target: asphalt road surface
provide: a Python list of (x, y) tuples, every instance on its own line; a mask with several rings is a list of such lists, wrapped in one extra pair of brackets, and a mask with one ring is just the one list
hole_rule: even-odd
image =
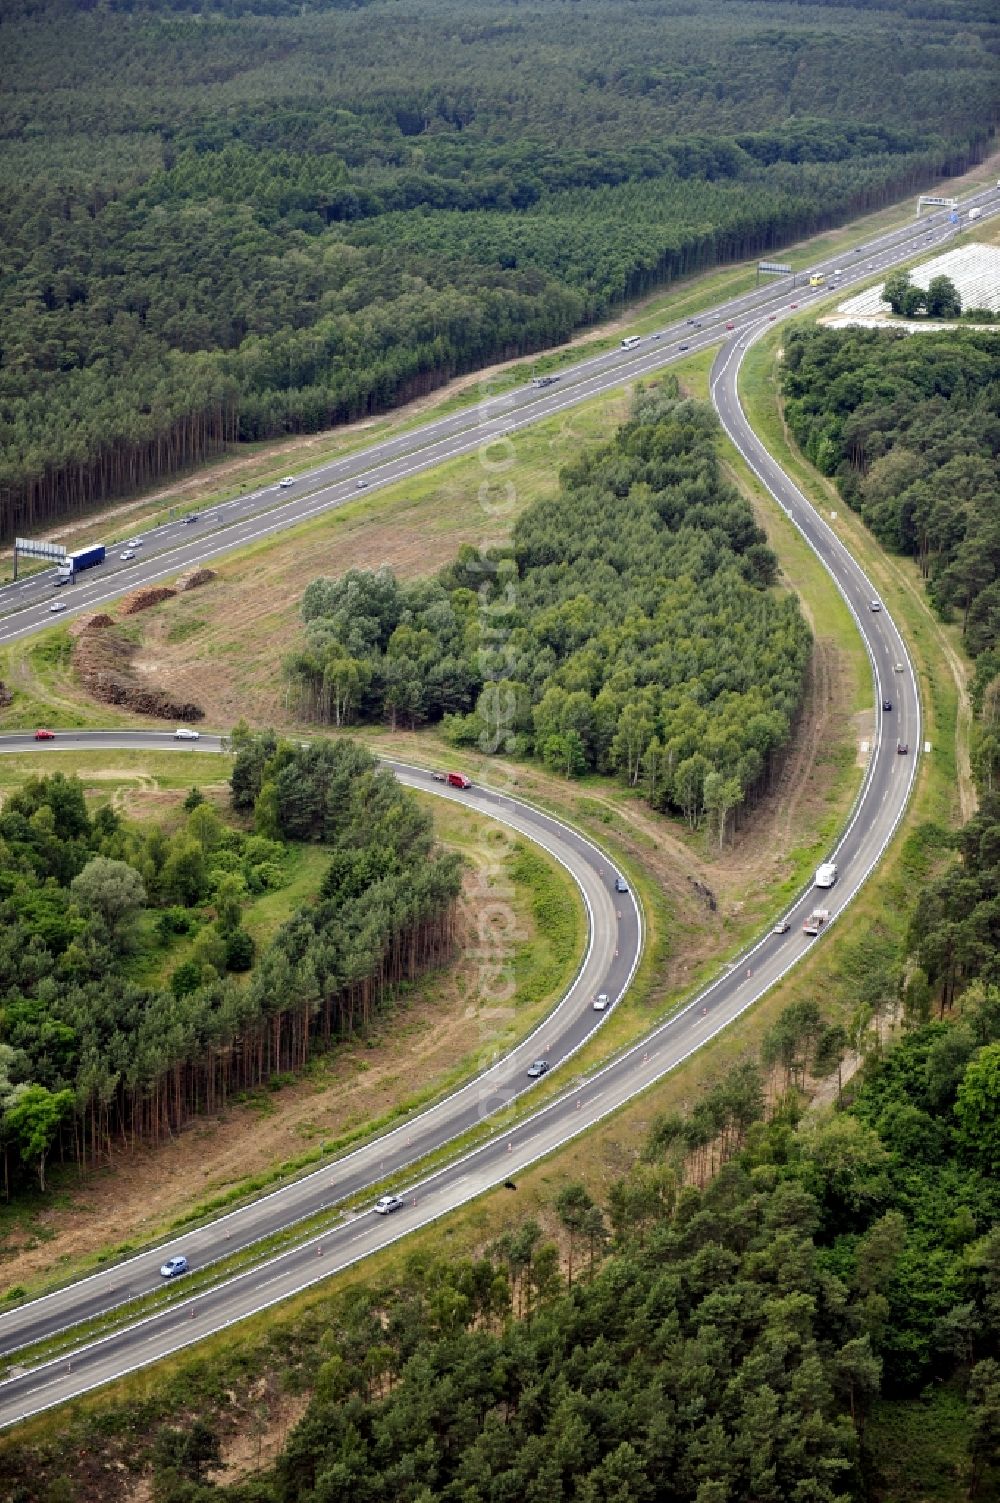
[[(518, 430), (659, 369), (688, 353), (718, 343), (725, 335), (761, 318), (776, 318), (829, 297), (831, 290), (865, 282), (920, 253), (938, 250), (966, 225), (968, 208), (980, 207), (980, 221), (1000, 211), (1000, 191), (993, 187), (963, 201), (962, 225), (953, 226), (943, 210), (877, 237), (856, 252), (842, 251), (789, 278), (768, 282), (749, 293), (647, 335), (631, 350), (616, 348), (563, 369), (554, 384), (539, 389), (530, 384), (476, 404), (299, 475), (288, 489), (274, 485), (201, 511), (144, 532), (132, 561), (120, 557), (136, 539), (129, 536), (107, 541), (107, 560), (63, 587), (55, 587), (56, 569), (47, 568), (0, 589), (0, 643), (23, 637), (64, 616), (51, 607), (63, 606), (66, 614), (96, 609), (129, 589), (158, 582), (357, 499), (362, 492), (397, 482), (456, 456), (482, 449), (487, 463), (503, 459), (505, 439)], [(827, 281), (819, 288), (808, 287), (808, 275), (822, 272)]]
[[(478, 1125), (497, 1116), (535, 1083), (525, 1073), (535, 1058), (544, 1058), (551, 1069), (566, 1061), (610, 1014), (592, 1008), (597, 993), (607, 993), (613, 1006), (628, 985), (642, 950), (642, 920), (634, 895), (615, 891), (616, 880), (624, 880), (610, 859), (584, 837), (555, 818), (488, 788), (460, 790), (436, 781), (429, 772), (389, 762), (400, 782), (485, 813), (542, 846), (571, 872), (582, 894), (588, 929), (586, 953), (571, 988), (545, 1021), (503, 1059), (496, 1059), (491, 1039), (483, 1040), (484, 1072), (449, 1097), (339, 1161), (171, 1243), (108, 1269), (63, 1290), (0, 1315), (0, 1353), (8, 1353), (83, 1320), (98, 1316), (161, 1285), (158, 1268), (168, 1255), (183, 1251), (193, 1268), (202, 1268), (378, 1183)], [(220, 752), (224, 747), (220, 738), (204, 734), (196, 741), (177, 741), (170, 732), (67, 732), (37, 744), (31, 734), (0, 737), (0, 753), (38, 751), (52, 755), (64, 750), (136, 748)], [(479, 908), (486, 940), (503, 911), (487, 901)]]
[[(487, 439), (677, 359), (682, 343), (694, 349), (730, 333), (712, 371), (713, 400), (733, 441), (827, 566), (852, 609), (871, 656), (873, 675), (872, 753), (855, 810), (834, 853), (839, 879), (831, 890), (806, 889), (785, 914), (783, 930), (769, 932), (686, 1007), (631, 1049), (514, 1127), (503, 1127), (503, 1109), (527, 1085), (526, 1064), (538, 1055), (554, 1067), (568, 1059), (600, 1021), (591, 1004), (599, 989), (619, 998), (642, 951), (642, 919), (631, 897), (614, 893), (615, 868), (597, 848), (550, 817), (489, 789), (451, 790), (416, 769), (396, 768), (405, 782), (470, 804), (536, 840), (567, 864), (583, 893), (591, 926), (587, 956), (572, 989), (544, 1025), (504, 1060), (418, 1118), (300, 1181), (151, 1252), (0, 1316), (0, 1351), (9, 1353), (159, 1286), (158, 1263), (181, 1251), (196, 1269), (373, 1185), (392, 1180), (406, 1204), (392, 1216), (348, 1215), (338, 1227), (166, 1311), (0, 1383), (0, 1424), (5, 1426), (116, 1378), (278, 1302), (508, 1179), (565, 1143), (653, 1084), (729, 1024), (780, 979), (816, 942), (802, 927), (817, 904), (829, 909), (831, 927), (873, 870), (902, 815), (916, 773), (921, 731), (919, 698), (912, 665), (893, 621), (861, 569), (748, 428), (735, 391), (742, 354), (790, 304), (829, 294), (777, 285), (702, 316), (699, 328), (677, 327), (629, 352), (612, 352), (580, 366), (580, 379), (561, 378), (554, 395), (513, 404), (502, 417), (474, 417), (471, 428), (441, 437), (441, 422), (422, 430), (425, 444), (394, 460), (381, 446), (342, 464), (367, 462), (373, 485), (476, 447)], [(937, 219), (883, 236), (843, 263), (841, 286), (865, 279), (950, 237), (954, 227)], [(0, 750), (51, 752), (81, 746), (219, 749), (216, 737), (177, 743), (170, 732), (61, 733), (54, 742), (35, 743), (31, 735), (0, 738)], [(417, 1184), (406, 1181), (404, 1167), (485, 1119), (496, 1128), (487, 1142)], [(356, 495), (355, 484), (340, 499), (319, 470), (313, 495), (242, 525), (273, 531)], [(45, 606), (22, 608), (0, 622), (0, 641), (38, 629), (51, 619)], [(92, 607), (137, 581), (114, 573), (99, 584), (70, 586), (78, 603)], [(146, 579), (162, 577), (208, 556), (202, 545), (197, 557), (144, 560)], [(217, 534), (217, 553), (246, 541), (237, 522)], [(1000, 209), (1000, 194), (993, 189), (974, 200), (989, 214)]]

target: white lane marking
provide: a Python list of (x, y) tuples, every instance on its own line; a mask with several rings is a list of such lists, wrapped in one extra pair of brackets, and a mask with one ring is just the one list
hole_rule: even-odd
[[(880, 857), (881, 851), (885, 849), (885, 847), (891, 839), (897, 825), (902, 815), (902, 813), (905, 808), (905, 803), (904, 803), (894, 822), (893, 826), (885, 840), (878, 854)], [(681, 1017), (689, 1010), (690, 1006), (692, 1006), (700, 999), (695, 998), (691, 1005), (690, 1003), (688, 1008), (682, 1009), (681, 1013), (676, 1014), (673, 1019), (669, 1020), (671, 1022), (676, 1022), (677, 1018)], [(740, 451), (751, 465), (752, 468), (754, 468), (753, 463), (745, 453), (742, 447), (734, 438), (734, 442), (737, 442), (737, 446)], [(784, 970), (779, 973), (778, 977), (775, 978), (776, 981), (781, 979), (782, 975), (783, 976), (791, 966), (787, 966)], [(676, 1068), (679, 1063), (682, 1063), (684, 1058), (689, 1057), (686, 1055), (681, 1057), (681, 1059), (675, 1062), (673, 1068)], [(723, 373), (730, 363), (731, 355), (730, 355), (724, 364), (723, 369)], [(96, 1383), (88, 1386), (90, 1387), (94, 1387), (98, 1386), (102, 1382), (107, 1380), (101, 1379)], [(858, 886), (855, 890), (855, 892), (850, 895), (853, 897), (863, 884), (863, 882), (859, 882)], [(864, 874), (866, 879), (867, 876), (874, 867), (874, 861), (871, 867), (869, 869), (869, 873)], [(919, 697), (918, 695), (917, 703), (918, 717), (919, 715)], [(224, 1326), (223, 1326), (218, 1329), (224, 1329), (227, 1325), (233, 1322), (226, 1322)], [(81, 1389), (81, 1392), (85, 1392), (90, 1390), (87, 1388)], [(719, 1026), (728, 1026), (728, 1021)], [(742, 362), (742, 356), (745, 351), (740, 351)], [(134, 1370), (134, 1368), (130, 1368), (125, 1371), (130, 1371)], [(810, 544), (814, 547), (814, 551), (819, 551), (815, 549), (815, 545)], [(713, 396), (714, 394), (714, 387), (715, 383), (713, 383)], [(553, 1107), (559, 1103), (552, 1103)], [(853, 609), (848, 601), (849, 608)], [(639, 915), (641, 922), (641, 909)], [(547, 1152), (551, 1150), (543, 1150), (543, 1152)], [(745, 1010), (741, 1007), (739, 1011)], [(689, 1053), (695, 1052), (692, 1049)], [(720, 371), (720, 379), (722, 373)], [(796, 488), (792, 487), (793, 491)], [(740, 1015), (737, 1012), (736, 1016)], [(570, 1135), (575, 1137), (575, 1134)], [(768, 988), (766, 987), (763, 989), (765, 990)], [(603, 1071), (598, 1074), (604, 1073)], [(758, 477), (762, 479), (764, 477)], [(807, 537), (807, 541), (810, 541)], [(912, 672), (912, 666), (911, 668), (911, 674)], [(914, 687), (915, 685), (915, 679), (914, 681)], [(307, 1285), (302, 1287), (308, 1287)], [(242, 1318), (241, 1316), (236, 1318)], [(183, 1345), (188, 1343), (182, 1343)], [(35, 1391), (41, 1391), (40, 1389)], [(853, 559), (850, 561), (854, 562)], [(786, 476), (782, 478), (787, 478)], [(714, 985), (718, 983), (713, 983)], [(137, 1365), (142, 1365), (141, 1363)], [(47, 1407), (46, 1405), (42, 1407)], [(752, 951), (749, 953), (753, 953)], [(547, 1109), (542, 1110), (548, 1110)], [(762, 331), (757, 331), (760, 332)], [(746, 1004), (749, 1005), (751, 1004)], [(629, 1098), (624, 1098), (627, 1099)], [(279, 1192), (274, 1192), (277, 1193)]]
[(287, 1277), (287, 1270), (259, 1283), (256, 1287), (259, 1289), (265, 1288)]
[[(513, 432), (577, 404), (588, 396), (610, 389), (621, 383), (615, 380), (608, 383), (608, 378), (621, 376), (625, 380), (655, 372), (675, 360), (680, 352), (672, 348), (683, 331), (683, 325), (672, 325), (668, 328), (677, 332), (667, 340), (666, 349), (661, 342), (659, 350), (651, 353), (647, 348), (633, 358), (621, 361), (602, 374), (576, 383), (566, 401), (552, 404), (547, 398), (512, 412), (489, 417), (485, 422), (479, 418), (471, 431), (477, 436), (471, 444), (460, 443), (451, 454), (441, 456), (441, 460), (459, 457), (482, 442), (486, 435), (482, 430), (497, 422), (509, 422)], [(239, 539), (232, 538), (209, 552), (208, 557), (217, 558), (236, 548), (246, 546), (259, 538), (292, 528), (322, 512), (346, 504), (350, 497), (350, 491), (346, 496), (338, 498), (330, 497), (319, 506), (298, 514), (295, 518), (286, 518), (279, 521), (272, 520), (270, 525)], [(717, 310), (711, 310), (703, 316), (716, 322), (726, 318), (726, 313), (736, 314), (745, 304), (750, 303), (749, 313), (755, 316), (764, 313), (773, 301), (779, 301), (779, 312), (790, 311), (784, 302), (785, 294), (776, 294), (774, 298), (755, 298), (754, 294), (749, 294), (728, 304), (720, 305)], [(407, 469), (396, 475), (385, 475), (378, 479), (378, 470), (400, 463), (402, 459), (392, 459), (387, 455), (381, 465), (376, 458), (375, 468), (369, 472), (376, 477), (371, 482), (373, 486), (380, 486), (392, 481), (405, 479), (429, 466), (430, 461), (426, 460), (418, 466)], [(911, 242), (915, 237), (914, 232), (903, 229), (892, 233), (904, 236), (899, 245), (893, 248), (893, 255), (886, 258), (886, 265), (909, 257), (904, 253), (911, 248)], [(400, 458), (410, 459), (424, 454), (451, 439), (461, 439), (469, 435), (469, 429), (459, 429), (457, 433), (453, 433), (429, 445), (423, 445)], [(587, 369), (591, 365), (607, 360), (617, 352), (612, 349), (568, 369), (567, 374)], [(79, 602), (79, 609), (88, 609), (114, 598), (122, 591), (115, 591)], [(321, 478), (326, 471), (351, 462), (358, 457), (352, 454), (324, 469), (299, 478), (306, 479)], [(453, 414), (417, 431), (422, 435), (430, 433), (445, 424), (455, 420)], [(137, 585), (150, 584), (160, 577), (159, 565), (169, 554), (159, 555), (156, 561), (157, 571), (151, 578), (137, 581)], [(509, 394), (502, 394), (480, 405), (481, 409), (494, 404), (501, 404)], [(5, 622), (38, 607), (30, 606), (23, 611), (9, 612), (1, 619)], [(346, 481), (330, 481), (323, 488), (330, 490)], [(19, 631), (12, 635), (0, 636), (0, 640), (16, 640)], [(604, 384), (594, 390), (589, 390), (595, 380), (601, 380)], [(386, 441), (392, 446), (408, 435), (401, 435), (400, 439)], [(705, 345), (715, 341), (704, 338)], [(505, 436), (502, 432), (493, 436), (499, 438)], [(642, 338), (648, 342), (651, 336), (646, 335)], [(169, 574), (173, 568), (162, 571)], [(995, 207), (987, 217), (996, 212)]]

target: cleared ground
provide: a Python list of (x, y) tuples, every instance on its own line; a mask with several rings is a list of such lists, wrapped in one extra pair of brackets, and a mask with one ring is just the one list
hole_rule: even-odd
[[(524, 794), (557, 809), (611, 846), (641, 878), (660, 943), (646, 983), (606, 1027), (602, 1050), (621, 1044), (682, 995), (751, 929), (765, 922), (802, 879), (816, 841), (829, 837), (843, 816), (856, 781), (855, 673), (848, 655), (826, 629), (819, 632), (806, 704), (789, 759), (771, 795), (725, 850), (652, 813), (638, 797), (602, 778), (571, 785), (533, 766), (502, 767), (484, 758), (466, 758), (471, 775), (483, 781), (511, 774)], [(487, 531), (477, 494), (482, 471), (474, 457), (308, 525), (296, 534), (223, 563), (216, 581), (129, 621), (140, 642), (136, 662), (152, 683), (201, 702), (209, 724), (225, 728), (241, 716), (303, 732), (286, 705), (281, 659), (300, 635), (300, 594), (314, 574), (388, 563), (405, 577), (429, 573), (466, 542), (502, 539), (510, 518)], [(123, 1240), (139, 1240), (187, 1207), (397, 1107), (415, 1080), (431, 1083), (467, 1052), (461, 1010), (462, 972), (456, 971), (451, 990), (433, 1000), (434, 1024), (426, 1023), (416, 1002), (396, 1015), (375, 1049), (339, 1052), (330, 1079), (309, 1079), (262, 1097), (230, 1124), (196, 1126), (160, 1151), (142, 1153), (74, 1195), (76, 1206), (46, 1213), (17, 1239), (36, 1242), (6, 1272), (9, 1284), (28, 1282), (44, 1270), (99, 1250), (112, 1221)], [(609, 436), (628, 410), (629, 393), (623, 391), (517, 437), (510, 477), (518, 510), (554, 489), (559, 467), (582, 446)], [(3, 670), (40, 722), (67, 716), (76, 723), (107, 719), (107, 711), (83, 698), (65, 654), (37, 645), (12, 649), (14, 671)], [(452, 763), (455, 755), (432, 732), (409, 736), (366, 728), (359, 733), (372, 744), (428, 765)], [(141, 782), (117, 793), (127, 804), (161, 807), (168, 794)], [(246, 1122), (253, 1123), (248, 1157)]]
[[(34, 1283), (42, 1273), (77, 1268), (112, 1242), (140, 1244), (196, 1207), (256, 1175), (263, 1175), (391, 1115), (416, 1095), (434, 1093), (474, 1071), (484, 1050), (503, 1049), (547, 1011), (575, 969), (584, 936), (582, 914), (575, 888), (557, 863), (458, 805), (427, 797), (440, 840), (463, 855), (469, 865), (460, 906), (455, 963), (405, 989), (370, 1038), (343, 1043), (329, 1055), (315, 1059), (304, 1077), (233, 1100), (224, 1116), (199, 1120), (165, 1145), (118, 1153), (110, 1167), (78, 1177), (73, 1169), (54, 1174), (54, 1193), (44, 1200), (28, 1198), (0, 1211), (0, 1290)], [(124, 812), (171, 824), (194, 774), (189, 767), (185, 786), (165, 786), (152, 765), (123, 752), (120, 767), (99, 767), (94, 753), (75, 758), (76, 766), (58, 765), (81, 776), (89, 793), (111, 797)], [(516, 987), (506, 1034), (499, 1034), (490, 999), (478, 990), (484, 941), (478, 918), (484, 892), (510, 882), (513, 922), (497, 935), (498, 954), (507, 947)], [(286, 910), (314, 890), (324, 864), (321, 852), (308, 850), (291, 886), (275, 893), (276, 907)], [(28, 764), (3, 770), (8, 789), (27, 776)], [(200, 784), (216, 802), (225, 799), (225, 784)], [(284, 913), (260, 914), (262, 924), (275, 927)], [(538, 915), (543, 909), (552, 920), (543, 931)]]
[[(1000, 250), (991, 245), (974, 242), (959, 246), (914, 266), (909, 273), (914, 285), (926, 291), (934, 277), (946, 276), (953, 282), (961, 298), (963, 309), (981, 308), (1000, 313)], [(890, 315), (889, 304), (882, 300), (883, 282), (866, 289), (837, 305), (838, 313), (857, 316)]]
[[(173, 1413), (178, 1396), (210, 1378), (214, 1393), (221, 1374), (231, 1374), (230, 1406), (223, 1414), (226, 1456), (237, 1463), (237, 1476), (254, 1469), (255, 1461), (281, 1442), (291, 1418), (280, 1380), (279, 1350), (308, 1307), (322, 1316), (332, 1295), (351, 1285), (372, 1286), (407, 1256), (457, 1254), (480, 1247), (510, 1225), (511, 1217), (539, 1216), (546, 1236), (559, 1237), (559, 1227), (551, 1208), (555, 1193), (568, 1179), (584, 1178), (597, 1195), (632, 1163), (655, 1111), (690, 1108), (732, 1062), (757, 1048), (762, 1031), (795, 995), (820, 997), (829, 1016), (846, 1018), (856, 958), (844, 929), (841, 944), (819, 946), (803, 970), (651, 1093), (585, 1140), (522, 1177), (516, 1201), (500, 1190), (318, 1292), (174, 1361), (140, 1374), (73, 1408), (40, 1418), (28, 1429), (32, 1442), (75, 1448), (87, 1437), (76, 1417), (150, 1402), (162, 1413)], [(954, 742), (957, 702), (949, 660), (951, 653), (920, 592), (899, 560), (887, 560), (868, 538), (865, 555), (870, 568), (877, 558), (886, 568), (880, 586), (888, 603), (905, 616), (909, 636), (916, 636), (940, 755), (928, 759), (908, 825), (957, 817)], [(829, 759), (838, 747), (853, 758), (860, 678), (812, 559), (798, 555), (775, 516), (768, 525), (772, 544), (779, 549), (785, 578), (802, 584), (813, 615), (829, 627), (835, 644), (842, 700), (831, 706), (832, 739), (822, 751)], [(873, 878), (858, 910), (859, 930), (878, 926), (882, 914), (893, 914), (920, 874), (907, 843), (900, 842), (885, 869)], [(598, 832), (605, 817), (616, 841), (623, 828), (644, 865), (650, 848), (625, 811), (592, 809), (599, 802), (581, 790), (575, 812)], [(108, 1474), (82, 1451), (72, 1470), (81, 1483), (80, 1496), (97, 1498)], [(794, 472), (824, 505), (830, 502), (822, 480), (800, 459)], [(997, 177), (997, 157), (952, 185), (965, 186)], [(907, 1496), (926, 1481), (917, 1460), (901, 1486)], [(849, 245), (858, 227), (822, 237), (824, 249), (831, 241)], [(756, 417), (768, 407), (769, 395), (762, 375)], [(744, 481), (764, 512), (769, 506), (747, 474)], [(667, 866), (661, 824), (656, 821), (655, 846)], [(821, 788), (813, 791), (814, 808), (831, 807)], [(878, 217), (883, 227), (904, 217), (900, 209)], [(825, 783), (824, 769), (813, 762), (813, 775)], [(803, 841), (811, 834), (806, 826), (797, 832)], [(681, 839), (678, 860), (689, 853)], [(128, 1494), (139, 1503), (148, 1493)], [(687, 944), (683, 927), (677, 944)], [(697, 370), (692, 384), (699, 395)], [(770, 381), (770, 361), (763, 363)]]
[[(112, 505), (81, 518), (69, 518), (45, 535), (80, 547), (84, 542), (141, 530), (174, 511), (220, 502), (273, 481), (289, 468), (296, 472), (325, 460), (348, 454), (384, 437), (478, 399), (484, 385), (494, 394), (527, 380), (533, 371), (555, 370), (575, 359), (612, 347), (624, 332), (647, 332), (672, 319), (697, 313), (712, 303), (738, 294), (754, 286), (756, 262), (750, 260), (687, 279), (623, 310), (620, 316), (582, 332), (572, 340), (529, 361), (501, 363), (458, 378), (388, 414), (323, 432), (245, 447), (170, 485)], [(848, 254), (854, 243), (903, 224), (912, 216), (914, 199), (909, 199), (849, 224), (805, 239), (783, 250), (780, 257), (798, 270), (841, 249)], [(926, 191), (961, 195), (994, 182), (1000, 172), (1000, 151), (959, 177), (926, 185)], [(0, 560), (9, 565), (10, 548), (0, 550)]]

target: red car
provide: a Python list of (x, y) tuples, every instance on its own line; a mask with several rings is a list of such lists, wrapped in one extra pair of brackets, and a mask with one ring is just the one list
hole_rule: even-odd
[(55, 733), (50, 730), (42, 728), (38, 728), (34, 734), (34, 740), (45, 740), (54, 739)]
[(735, 326), (733, 322), (727, 322), (725, 327), (729, 331), (733, 330)]

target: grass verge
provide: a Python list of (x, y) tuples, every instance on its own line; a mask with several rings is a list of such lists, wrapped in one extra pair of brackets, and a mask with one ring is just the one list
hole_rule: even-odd
[[(578, 891), (570, 875), (548, 854), (462, 806), (422, 794), (434, 816), (437, 836), (445, 846), (461, 852), (469, 868), (481, 867), (470, 905), (498, 891), (509, 920), (502, 935), (514, 988), (499, 1023), (481, 981), (477, 955), (490, 948), (490, 935), (481, 935), (478, 952), (402, 988), (373, 1035), (362, 1041), (346, 1041), (328, 1054), (316, 1057), (290, 1093), (290, 1132), (274, 1131), (275, 1149), (301, 1138), (310, 1146), (227, 1183), (215, 1170), (215, 1185), (206, 1196), (202, 1177), (212, 1166), (211, 1122), (192, 1124), (192, 1155), (187, 1180), (193, 1194), (175, 1203), (169, 1215), (146, 1219), (128, 1239), (81, 1256), (54, 1258), (47, 1272), (23, 1278), (8, 1254), (5, 1272), (17, 1281), (7, 1294), (15, 1303), (119, 1259), (247, 1201), (400, 1123), (463, 1083), (483, 1067), (484, 1056), (506, 1051), (538, 1024), (564, 992), (580, 961), (585, 946), (585, 921)], [(0, 1242), (56, 1243), (60, 1214), (96, 1197), (113, 1198), (114, 1177), (100, 1190), (108, 1171), (80, 1182), (73, 1170), (54, 1170), (52, 1196), (30, 1197), (0, 1211)], [(315, 887), (325, 859), (322, 850), (301, 851), (289, 885), (272, 894), (274, 912), (255, 913), (255, 919), (270, 930)], [(266, 1118), (279, 1117), (284, 1106), (280, 1080), (232, 1104), (230, 1116), (260, 1138)], [(413, 1088), (413, 1062), (420, 1059), (421, 1038), (433, 1039), (448, 1018), (447, 1039), (430, 1052), (435, 1065), (417, 1089)], [(376, 1098), (389, 1104), (376, 1113), (356, 1094), (362, 1078), (371, 1075)], [(143, 765), (143, 778), (150, 779), (148, 761), (139, 753), (124, 753)], [(218, 777), (218, 760), (203, 756), (199, 759)], [(323, 1110), (323, 1092), (331, 1093), (333, 1112)], [(304, 1100), (308, 1105), (308, 1120), (298, 1120)], [(157, 1159), (151, 1156), (147, 1173), (155, 1176)], [(180, 787), (190, 787), (190, 764)], [(21, 779), (36, 770), (25, 766)]]
[[(423, 399), (380, 416), (316, 435), (248, 444), (189, 475), (180, 477), (168, 490), (159, 489), (137, 501), (114, 504), (72, 530), (73, 546), (146, 530), (194, 508), (209, 508), (274, 483), (285, 471), (299, 472), (341, 458), (480, 400), (485, 388), (494, 396), (527, 381), (533, 373), (549, 373), (613, 347), (627, 333), (647, 333), (670, 321), (702, 313), (706, 307), (749, 291), (757, 284), (755, 260), (718, 268), (675, 283), (621, 311), (620, 316), (600, 330), (582, 334), (574, 343), (541, 353), (533, 360), (520, 360), (451, 382), (430, 400)], [(849, 255), (854, 245), (912, 221), (912, 196), (842, 227), (807, 238), (780, 250), (781, 258), (797, 270), (839, 251)], [(996, 169), (991, 161), (971, 170), (960, 179), (928, 185), (928, 191), (968, 191), (993, 184)], [(12, 559), (6, 550), (0, 554), (0, 585), (12, 577)], [(20, 571), (22, 577), (47, 565), (24, 559)]]

